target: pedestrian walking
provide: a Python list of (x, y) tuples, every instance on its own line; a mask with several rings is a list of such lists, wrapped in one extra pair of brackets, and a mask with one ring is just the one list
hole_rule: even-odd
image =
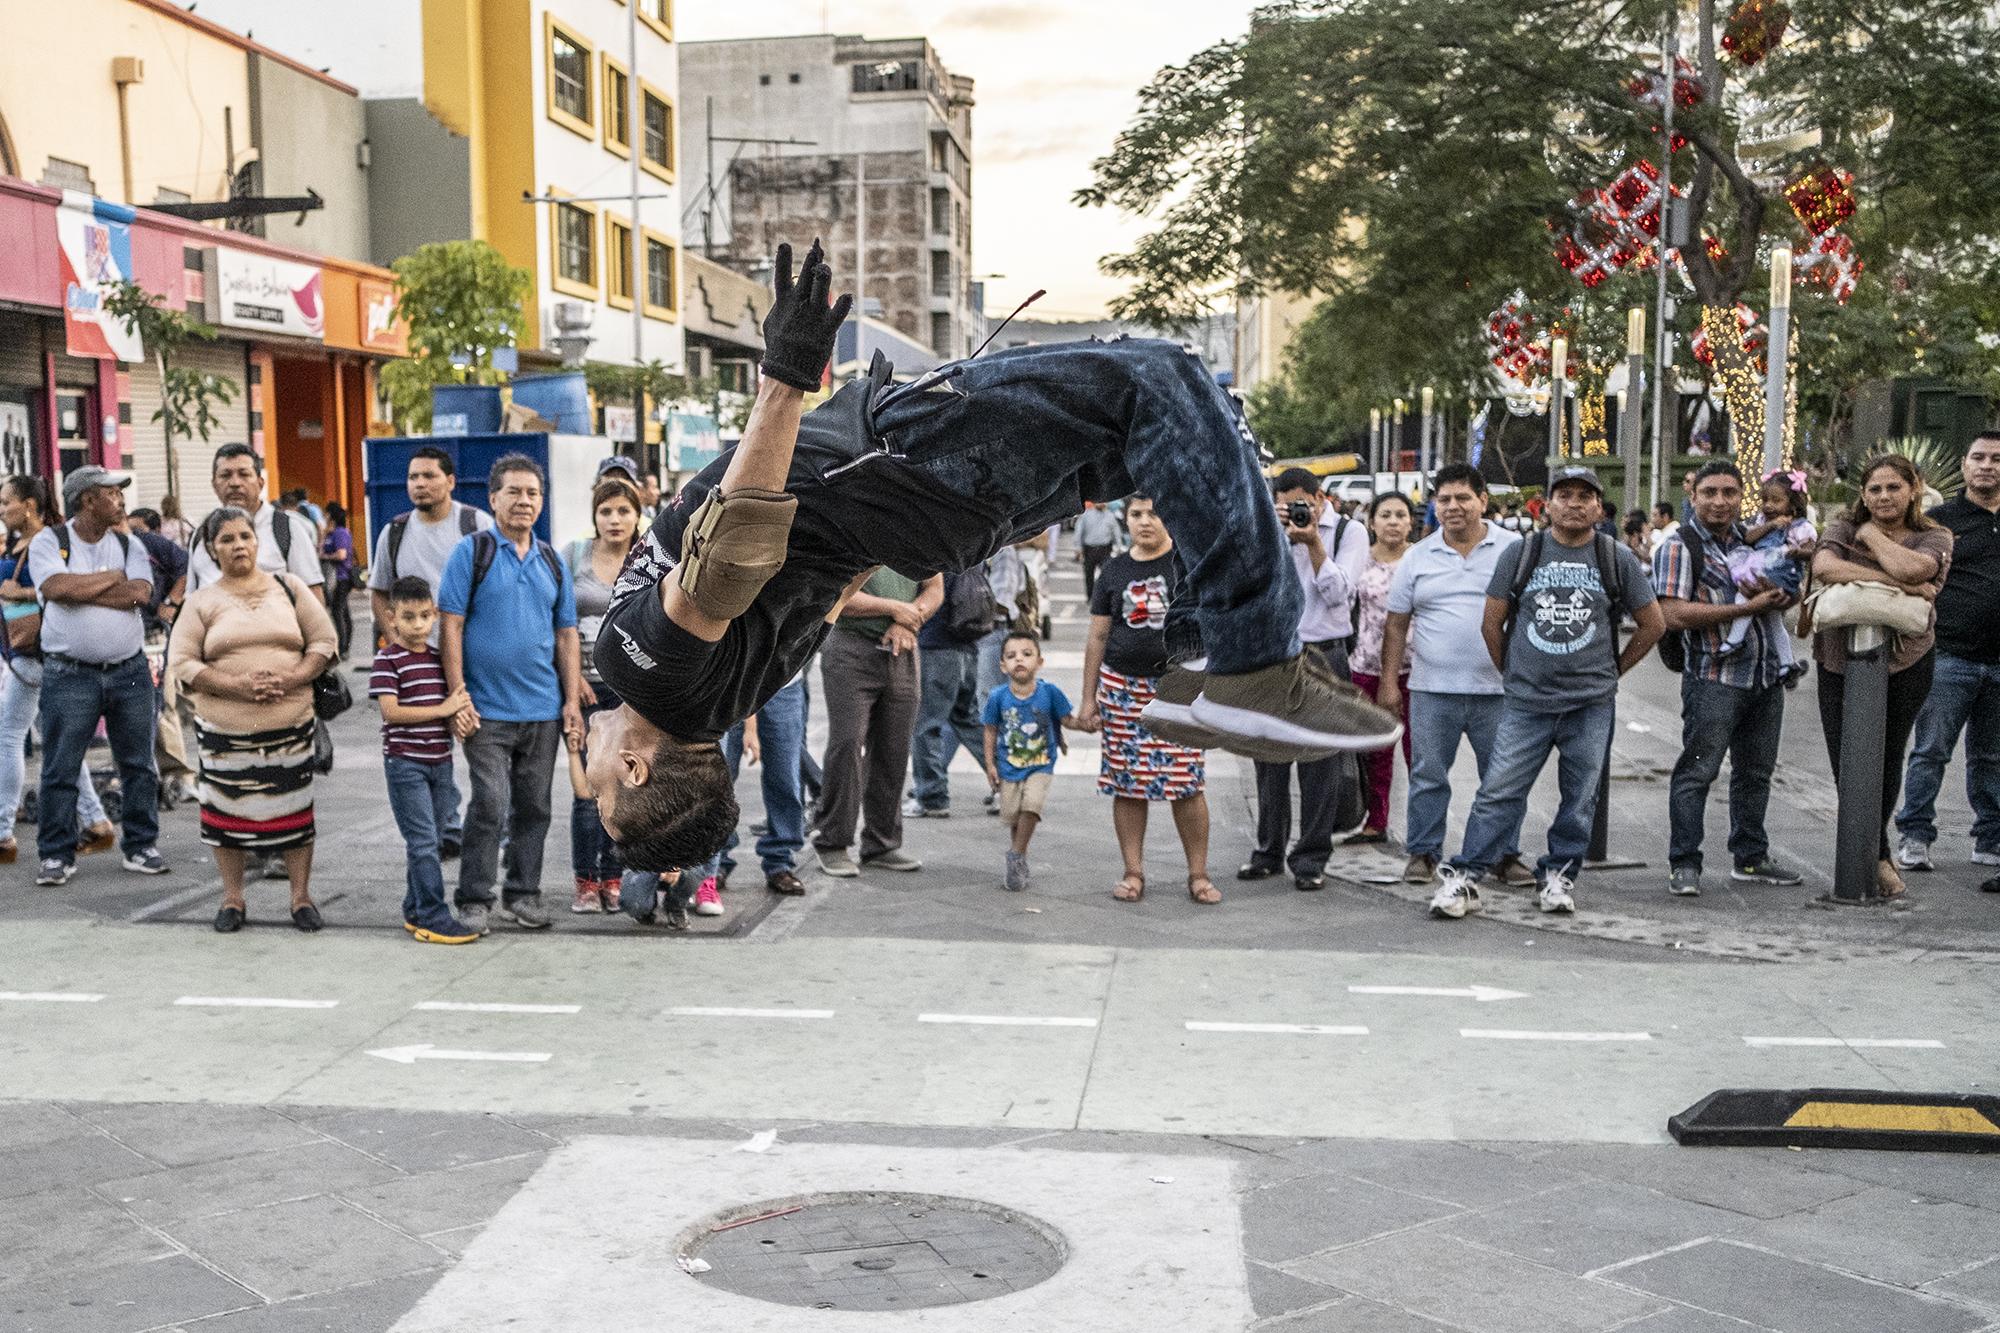
[(949, 767), (961, 744), (978, 760), (981, 754), (981, 709), (985, 696), (979, 691), (979, 643), (993, 628), (999, 614), (983, 561), (980, 566), (946, 577), (939, 609), (924, 622), (917, 635), (920, 697), (911, 744), (911, 792), (903, 811), (906, 818), (940, 818), (950, 816)]
[[(1353, 684), (1371, 698), (1379, 695), (1383, 678), (1383, 649), (1389, 614), (1388, 595), (1396, 571), (1410, 549), (1414, 516), (1408, 497), (1389, 492), (1372, 499), (1365, 518), (1372, 540), (1368, 561), (1357, 584), (1355, 646), (1350, 658)], [(1371, 844), (1386, 841), (1390, 798), (1393, 784), (1395, 746), (1365, 753), (1363, 760), (1367, 797), (1365, 823), (1360, 833), (1346, 840), (1351, 844)], [(1409, 728), (1408, 668), (1398, 672), (1396, 696), (1399, 702), (1398, 714), (1404, 728), (1401, 744), (1406, 772), (1410, 769), (1412, 740)]]
[[(0, 634), (0, 749), (0, 864), (12, 864), (18, 859), (18, 844), (12, 829), (21, 807), (26, 780), (25, 744), (38, 713), (44, 669), (40, 641), (42, 614), (27, 556), (34, 538), (52, 522), (61, 522), (45, 481), (19, 474), (0, 484), (0, 531), (5, 533), (4, 551), (0, 551), (0, 612), (4, 612), (4, 634)], [(77, 779), (77, 814), (81, 824), (77, 850), (82, 855), (108, 850), (116, 845), (117, 832), (108, 819), (92, 780), (87, 755), (80, 761)]]
[(71, 472), (63, 483), (63, 508), (70, 520), (42, 527), (28, 545), (29, 577), (42, 605), (38, 638), (43, 666), (38, 710), (43, 748), (38, 805), (38, 886), (61, 886), (73, 875), (79, 839), (79, 783), (89, 742), (102, 721), (120, 774), (123, 868), (146, 876), (168, 873), (169, 866), (158, 851), (157, 775), (153, 757), (155, 718), (152, 672), (144, 652), (143, 608), (152, 597), (151, 564), (143, 546), (118, 529), (131, 476), (88, 464)]
[[(1558, 757), (1559, 806), (1547, 834), (1547, 852), (1536, 864), (1539, 909), (1545, 913), (1574, 913), (1576, 883), (1587, 852), (1602, 774), (1609, 759), (1619, 679), (1649, 653), (1665, 629), (1653, 589), (1635, 553), (1599, 529), (1607, 500), (1596, 472), (1586, 465), (1568, 465), (1551, 472), (1547, 512), (1551, 526), (1500, 553), (1488, 589), (1481, 633), (1489, 655), (1504, 680), (1504, 702), (1490, 762), (1467, 822), (1461, 853), (1443, 868), (1429, 910), (1434, 917), (1456, 919), (1481, 908), (1478, 880), (1494, 866), (1521, 826), (1531, 788), (1553, 751)], [(1632, 638), (1620, 650), (1618, 628), (1626, 613), (1637, 623)]]
[(1107, 506), (1087, 504), (1077, 519), (1078, 557), (1083, 569), (1086, 603), (1091, 596), (1102, 567), (1116, 551), (1122, 531), (1119, 521)]
[[(1676, 635), (1681, 663), (1682, 749), (1673, 769), (1669, 799), (1670, 840), (1668, 890), (1673, 896), (1697, 897), (1703, 889), (1706, 798), (1726, 756), (1730, 764), (1728, 847), (1733, 881), (1779, 886), (1800, 884), (1800, 874), (1771, 856), (1765, 821), (1783, 721), (1785, 658), (1763, 613), (1785, 606), (1783, 590), (1765, 583), (1747, 600), (1739, 599), (1730, 555), (1748, 545), (1741, 521), (1743, 482), (1734, 464), (1713, 458), (1688, 475), (1687, 513), (1654, 554), (1652, 580), (1667, 631)], [(1731, 654), (1722, 651), (1729, 628), (1739, 620), (1749, 624), (1741, 648)]]
[[(1285, 535), (1304, 606), (1298, 630), (1301, 641), (1341, 680), (1349, 679), (1349, 642), (1353, 633), (1352, 602), (1368, 560), (1368, 530), (1329, 505), (1316, 476), (1301, 467), (1281, 471), (1272, 486), (1276, 512)], [(1343, 770), (1360, 771), (1346, 755), (1330, 755), (1295, 763), (1254, 760), (1257, 803), (1256, 845), (1248, 862), (1237, 870), (1238, 880), (1258, 880), (1290, 870), (1296, 890), (1315, 891), (1324, 886), (1324, 869), (1337, 828)], [(1298, 839), (1289, 846), (1292, 827), (1292, 774), (1296, 767), (1299, 817)]]
[[(617, 578), (636, 538), (640, 519), (640, 497), (633, 484), (602, 466), (592, 494), (593, 537), (571, 541), (564, 552), (575, 591), (582, 682), (581, 689), (583, 730), (564, 736), (572, 767), (581, 768), (585, 732), (593, 715), (619, 706), (622, 701), (596, 670), (594, 648)], [(618, 910), (623, 868), (611, 839), (604, 831), (594, 798), (585, 792), (572, 798), (571, 839), (574, 891), (571, 909), (576, 914)]]
[(350, 651), (353, 629), (350, 599), (356, 580), (355, 547), (345, 507), (337, 502), (330, 502), (325, 509), (326, 526), (321, 541), (320, 551), (329, 612), (337, 632), (339, 660), (346, 661)]
[[(1965, 790), (1973, 813), (1971, 862), (1984, 866), (2000, 866), (2000, 431), (1975, 435), (1962, 457), (1963, 495), (1930, 510), (1930, 518), (1953, 534), (1952, 560), (1936, 602), (1936, 655), (1931, 689), (1916, 722), (1902, 808), (1896, 819), (1899, 837), (1895, 863), (1903, 870), (1932, 870), (1932, 847), (1937, 838), (1935, 801), (1961, 730), (1966, 738)], [(2000, 876), (1981, 885), (2000, 893)]]
[[(1381, 673), (1375, 697), (1380, 707), (1402, 714), (1407, 678), (1410, 776), (1406, 813), (1404, 883), (1420, 885), (1433, 881), (1444, 849), (1451, 798), (1450, 775), (1462, 742), (1471, 744), (1482, 784), (1487, 776), (1503, 703), (1503, 678), (1487, 654), (1475, 650), (1483, 631), (1486, 598), (1500, 555), (1522, 538), (1484, 518), (1486, 482), (1478, 471), (1462, 463), (1439, 468), (1432, 487), (1440, 528), (1414, 545), (1393, 573), (1387, 598)], [(1514, 888), (1535, 883), (1534, 872), (1519, 857), (1517, 827), (1507, 839), (1495, 876)]]
[(323, 923), (309, 892), (313, 842), (314, 682), (334, 656), (336, 639), (331, 620), (312, 588), (287, 572), (274, 575), (258, 568), (257, 539), (249, 512), (222, 505), (203, 522), (201, 545), (221, 576), (190, 595), (176, 620), (170, 655), (177, 682), (193, 705), (202, 841), (212, 847), (222, 882), (223, 901), (214, 922), (217, 932), (234, 933), (246, 920), (245, 880), (248, 856), (281, 857), (289, 885), (291, 921), (302, 931), (318, 931)]
[[(1885, 454), (1870, 458), (1860, 470), (1860, 495), (1848, 511), (1828, 523), (1811, 566), (1816, 586), (1861, 582), (1887, 583), (1904, 594), (1936, 602), (1953, 562), (1953, 531), (1930, 518), (1922, 508), (1922, 480), (1913, 463), (1903, 455)], [(1884, 733), (1877, 892), (1882, 898), (1901, 898), (1906, 887), (1891, 858), (1887, 828), (1896, 806), (1910, 735), (1930, 690), (1935, 667), (1936, 616), (1933, 606), (1928, 627), (1919, 635), (1897, 635), (1888, 651), (1889, 679)], [(1839, 774), (1847, 660), (1846, 630), (1838, 629), (1815, 633), (1819, 709), (1832, 773)]]
[(439, 841), (455, 800), (451, 720), (471, 704), (467, 692), (447, 690), (441, 657), (429, 642), (438, 613), (429, 584), (417, 576), (403, 576), (389, 590), (390, 619), (385, 628), (387, 639), (373, 658), (369, 691), (381, 707), (384, 768), (390, 806), (405, 844), (406, 891), (402, 909), (404, 928), (420, 943), (454, 945), (475, 942), (480, 934), (452, 916), (445, 897)]
[(1013, 630), (1003, 643), (1002, 662), (1008, 679), (987, 697), (981, 711), (984, 769), (998, 801), (999, 816), (1010, 837), (1004, 861), (1003, 884), (1008, 891), (1023, 891), (1030, 887), (1031, 873), (1027, 853), (1046, 806), (1057, 758), (1068, 748), (1060, 732), (1065, 728), (1088, 730), (1073, 717), (1070, 702), (1058, 687), (1040, 678), (1043, 659), (1037, 636)]
[(1124, 870), (1111, 895), (1120, 902), (1139, 902), (1145, 893), (1144, 840), (1151, 802), (1168, 802), (1185, 856), (1188, 894), (1197, 904), (1214, 905), (1223, 899), (1208, 873), (1209, 812), (1205, 796), (1204, 752), (1172, 743), (1152, 733), (1139, 714), (1156, 696), (1159, 680), (1168, 668), (1166, 629), (1169, 608), (1183, 587), (1172, 539), (1149, 496), (1133, 495), (1125, 500), (1131, 547), (1106, 562), (1091, 602), (1091, 627), (1085, 650), (1083, 704), (1076, 718), (1085, 730), (1101, 732), (1099, 792), (1113, 797), (1113, 822)]
[(492, 464), (487, 482), (497, 528), (462, 538), (446, 564), (438, 605), (443, 614), (442, 657), (449, 692), (467, 691), (472, 704), (454, 717), (454, 729), (463, 745), (472, 786), (455, 900), (459, 921), (484, 935), (492, 918), (524, 930), (541, 930), (551, 925), (540, 904), (541, 868), (550, 816), (552, 778), (562, 733), (581, 729), (581, 678), (574, 583), (558, 554), (533, 531), (544, 504), (545, 474), (525, 455), (508, 453)]

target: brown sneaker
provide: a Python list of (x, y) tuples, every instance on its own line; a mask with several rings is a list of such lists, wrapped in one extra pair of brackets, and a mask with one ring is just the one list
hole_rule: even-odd
[(1403, 734), (1399, 721), (1350, 684), (1342, 681), (1321, 663), (1304, 655), (1253, 672), (1231, 675), (1209, 675), (1191, 709), (1194, 719), (1235, 741), (1239, 739), (1290, 747), (1298, 757), (1340, 750), (1367, 751), (1392, 746)]
[(78, 850), (82, 854), (92, 854), (107, 851), (117, 844), (117, 829), (108, 822), (100, 822), (83, 828)]
[(1409, 858), (1402, 873), (1402, 881), (1409, 884), (1427, 885), (1435, 878), (1438, 862), (1438, 857), (1425, 854), (1416, 854)]
[[(1155, 698), (1141, 710), (1141, 721), (1150, 733), (1172, 744), (1198, 750), (1225, 749), (1259, 761), (1279, 763), (1290, 762), (1301, 757), (1295, 747), (1250, 741), (1220, 732), (1195, 720), (1191, 707), (1203, 690), (1204, 674), (1174, 665), (1155, 682)], [(1331, 751), (1323, 751), (1305, 758), (1323, 758)]]
[(800, 879), (790, 870), (784, 870), (768, 876), (766, 881), (769, 891), (788, 896), (798, 896), (805, 894), (805, 887)]
[(1523, 859), (1520, 854), (1516, 853), (1504, 857), (1490, 872), (1490, 876), (1506, 886), (1513, 888), (1535, 888), (1538, 882), (1535, 872)]

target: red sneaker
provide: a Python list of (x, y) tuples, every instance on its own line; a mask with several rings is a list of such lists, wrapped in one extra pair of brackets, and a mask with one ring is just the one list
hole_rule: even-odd
[(599, 895), (605, 912), (614, 913), (620, 911), (621, 895), (621, 881), (617, 878), (610, 878), (598, 882)]
[(579, 914), (600, 913), (604, 910), (599, 885), (596, 881), (580, 877), (575, 880), (575, 894), (571, 907), (571, 912)]

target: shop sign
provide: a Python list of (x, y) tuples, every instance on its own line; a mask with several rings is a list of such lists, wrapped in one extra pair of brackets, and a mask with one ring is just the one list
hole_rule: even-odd
[(396, 317), (397, 295), (393, 284), (376, 279), (360, 278), (357, 285), (362, 324), (361, 345), (366, 348), (400, 355), (407, 351), (407, 332)]
[(721, 450), (719, 427), (713, 418), (707, 415), (673, 412), (666, 417), (668, 445), (668, 467), (671, 472), (697, 471), (719, 458)]
[(616, 442), (627, 443), (635, 440), (636, 409), (629, 405), (624, 406), (608, 405), (604, 408), (604, 423), (606, 437)]
[(217, 247), (204, 257), (210, 321), (224, 327), (273, 334), (285, 334), (321, 340), (325, 334), (321, 269), (248, 251)]
[(136, 362), (144, 358), (141, 338), (123, 322), (106, 314), (102, 302), (109, 288), (132, 277), (130, 230), (132, 211), (79, 192), (65, 191), (57, 218), (67, 349), (69, 355)]

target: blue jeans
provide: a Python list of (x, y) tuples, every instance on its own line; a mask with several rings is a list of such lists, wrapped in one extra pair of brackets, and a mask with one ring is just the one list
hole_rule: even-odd
[[(1001, 651), (1009, 629), (1005, 626), (992, 630), (977, 643), (976, 693), (981, 704), (1005, 678), (1000, 665)], [(983, 727), (979, 755), (983, 767)]]
[[(1442, 857), (1451, 798), (1450, 776), (1463, 738), (1471, 743), (1482, 785), (1486, 778), (1504, 701), (1502, 696), (1418, 691), (1409, 691), (1410, 769), (1405, 841), (1407, 854)], [(1518, 853), (1518, 820), (1504, 851), (1507, 856)]]
[(1600, 779), (1608, 757), (1615, 716), (1615, 697), (1556, 713), (1531, 712), (1511, 705), (1503, 708), (1490, 762), (1469, 818), (1461, 854), (1451, 863), (1476, 879), (1494, 867), (1517, 838), (1525, 815), (1529, 794), (1552, 749), (1558, 753), (1559, 807), (1547, 833), (1547, 854), (1537, 860), (1537, 878), (1544, 883), (1552, 872), (1574, 878), (1587, 856)]
[(652, 915), (662, 894), (678, 899), (684, 906), (691, 903), (702, 876), (701, 872), (684, 871), (675, 885), (666, 885), (658, 873), (628, 869), (623, 872), (620, 893), (620, 910), (642, 922)]
[[(793, 869), (795, 857), (806, 837), (799, 762), (805, 748), (807, 694), (803, 679), (793, 680), (763, 705), (757, 714), (760, 748), (760, 784), (768, 828), (755, 845), (765, 877)], [(733, 777), (739, 770), (743, 743), (743, 728), (740, 723), (723, 738), (723, 749)], [(738, 834), (732, 832), (717, 863), (724, 874), (734, 870), (736, 863), (731, 854), (739, 844)]]
[[(1302, 595), (1252, 441), (1210, 375), (1176, 344), (1161, 340), (1124, 340), (1013, 348), (952, 365), (945, 389), (925, 391), (895, 385), (875, 403), (874, 430), (911, 471), (963, 501), (942, 539), (957, 542), (953, 551), (925, 552), (929, 568), (968, 568), (1003, 543), (1025, 539), (1082, 510), (1085, 500), (1103, 502), (1139, 491), (1153, 498), (1186, 571), (1187, 585), (1175, 605), (1191, 607), (1214, 674), (1247, 673), (1297, 656)], [(911, 533), (880, 535), (886, 552), (913, 544)], [(868, 467), (855, 467), (839, 480), (873, 487)]]
[(439, 845), (456, 795), (451, 759), (433, 765), (391, 755), (384, 755), (384, 768), (390, 806), (406, 848), (406, 891), (402, 909), (405, 922), (435, 929), (451, 920), (446, 906)]
[(978, 691), (979, 656), (975, 646), (922, 649), (920, 660), (921, 685), (917, 723), (911, 742), (914, 799), (926, 810), (949, 809), (950, 801), (948, 770), (960, 744), (971, 752), (976, 763), (983, 764), (983, 728), (979, 717), (983, 697)]
[[(39, 660), (17, 657), (0, 663), (0, 839), (11, 835), (14, 815), (20, 806), (26, 778), (25, 743), (38, 714), (42, 665)], [(105, 821), (105, 813), (90, 777), (87, 756), (79, 767), (77, 794), (79, 822), (85, 826)]]
[(102, 717), (120, 774), (123, 823), (122, 851), (128, 856), (153, 847), (158, 839), (157, 796), (158, 782), (154, 756), (155, 702), (150, 669), (143, 652), (116, 664), (92, 665), (53, 655), (45, 659), (39, 708), (44, 748), (38, 809), (38, 856), (44, 860), (74, 861), (77, 847), (78, 775), (90, 741)]
[(1782, 729), (1785, 693), (1779, 683), (1744, 689), (1702, 679), (1690, 672), (1682, 677), (1683, 749), (1672, 773), (1669, 801), (1671, 866), (1702, 870), (1705, 809), (1709, 791), (1726, 754), (1731, 761), (1729, 850), (1737, 867), (1765, 862), (1770, 852), (1764, 822)]
[(1895, 821), (1901, 834), (1928, 844), (1936, 840), (1935, 801), (1962, 729), (1967, 741), (1966, 788), (1973, 815), (1972, 835), (1976, 851), (2000, 853), (2000, 665), (1976, 662), (1939, 651), (1929, 694), (1916, 720), (1914, 746), (1908, 765), (1903, 806)]
[[(570, 816), (572, 867), (574, 878), (595, 881), (616, 881), (621, 878), (624, 868), (614, 842), (603, 828), (597, 801), (586, 798), (573, 798)], [(593, 682), (592, 687), (598, 701), (584, 709), (584, 722), (587, 734), (591, 719), (597, 714), (621, 706), (622, 700), (610, 687), (600, 682)]]

